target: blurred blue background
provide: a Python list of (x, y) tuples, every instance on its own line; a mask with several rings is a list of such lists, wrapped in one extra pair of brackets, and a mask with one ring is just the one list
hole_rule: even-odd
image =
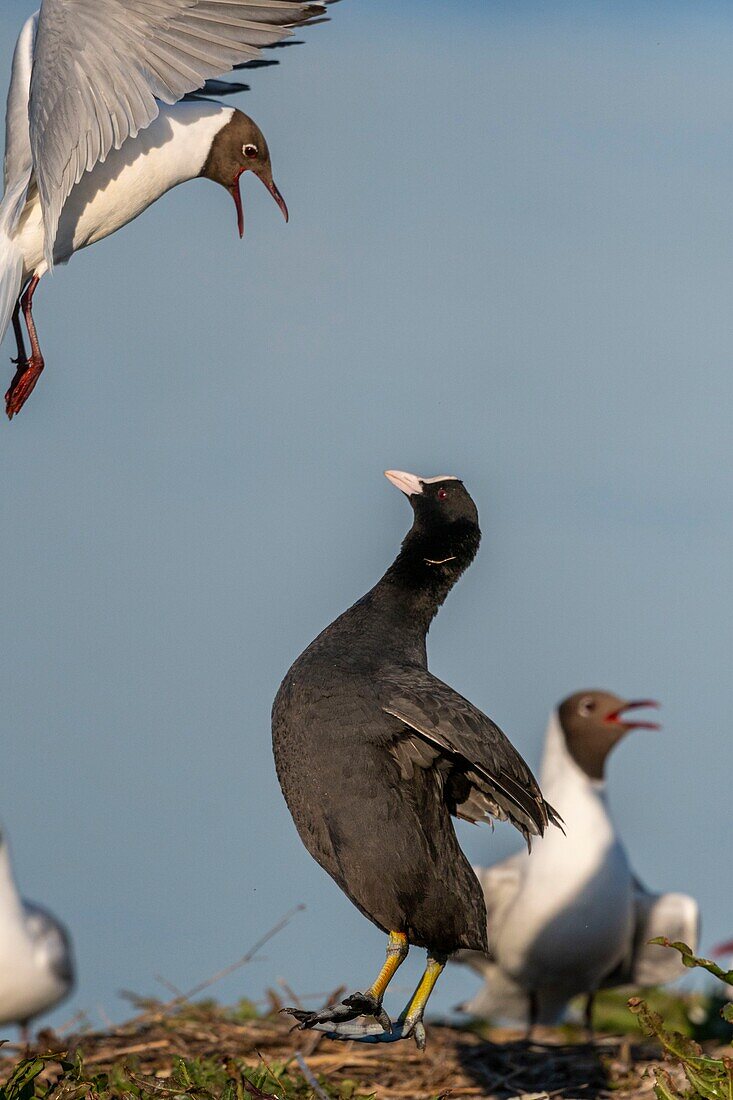
[[(48, 368), (21, 417), (0, 427), (2, 473), (3, 739), (0, 804), (23, 891), (53, 908), (74, 930), (80, 985), (55, 1022), (85, 1009), (95, 1023), (127, 1013), (117, 990), (167, 996), (156, 974), (185, 989), (237, 958), (293, 904), (308, 906), (249, 968), (215, 989), (220, 998), (258, 997), (281, 977), (302, 994), (364, 984), (382, 959), (383, 941), (302, 849), (278, 789), (271, 757), (268, 711), (281, 676), (312, 637), (372, 584), (392, 559), (411, 518), (407, 504), (382, 477), (384, 467), (462, 475), (479, 506), (485, 538), (478, 560), (448, 601), (430, 635), (431, 668), (496, 718), (535, 766), (549, 710), (565, 693), (592, 685), (663, 700), (663, 733), (637, 733), (619, 748), (610, 771), (610, 800), (639, 876), (652, 887), (689, 890), (702, 901), (705, 947), (733, 931), (729, 890), (733, 607), (731, 568), (733, 276), (733, 26), (726, 3), (480, 2), (448, 5), (415, 0), (346, 0), (273, 70), (252, 73), (253, 92), (239, 101), (268, 135), (278, 182), (291, 208), (289, 228), (258, 181), (244, 179), (247, 237), (239, 244), (231, 199), (203, 180), (176, 190), (134, 224), (43, 281), (35, 302)], [(519, 846), (516, 833), (465, 828), (460, 833), (471, 858), (489, 863)], [(33, 4), (6, 0), (0, 13), (0, 69), (7, 74), (16, 33)], [(476, 985), (469, 974), (452, 970), (440, 984), (433, 1008), (446, 1011)], [(423, 963), (417, 951), (389, 1001), (395, 1009)]]

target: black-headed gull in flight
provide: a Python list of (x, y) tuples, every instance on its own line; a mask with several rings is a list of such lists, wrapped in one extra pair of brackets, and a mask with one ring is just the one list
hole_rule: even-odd
[(615, 745), (632, 729), (658, 729), (655, 723), (634, 719), (631, 712), (657, 704), (647, 701), (628, 702), (606, 691), (588, 690), (569, 696), (550, 717), (540, 778), (542, 790), (564, 819), (566, 836), (552, 830), (536, 840), (531, 855), (521, 853), (487, 869), (477, 869), (488, 909), (489, 958), (473, 952), (459, 956), (485, 978), (485, 984), (463, 1010), (483, 1018), (525, 1020), (531, 1023), (557, 1023), (573, 996), (588, 995), (586, 1022), (590, 1028), (593, 996), (599, 989), (622, 985), (651, 986), (677, 979), (685, 971), (677, 953), (647, 942), (658, 935), (684, 941), (695, 949), (698, 937), (698, 905), (693, 898), (680, 894), (651, 895), (636, 879), (607, 807), (605, 773), (607, 757)]
[(20, 897), (13, 875), (8, 846), (5, 838), (0, 832), (0, 1025), (17, 1024), (26, 1035), (29, 1022), (61, 1002), (72, 990), (74, 982), (74, 966), (70, 938), (65, 928), (46, 910)]
[[(201, 175), (223, 185), (235, 198), (240, 236), (244, 226), (238, 179), (249, 169), (262, 180), (287, 218), (287, 207), (273, 180), (268, 146), (257, 124), (236, 109), (194, 95), (221, 94), (233, 88), (214, 78), (259, 57), (261, 48), (272, 46), (324, 12), (324, 4), (286, 0), (78, 0), (46, 0), (23, 27), (14, 54), (7, 112), (4, 198), (0, 207), (0, 340), (12, 321), (17, 344), (17, 371), (5, 398), (9, 418), (20, 411), (45, 367), (32, 314), (33, 295), (43, 275), (78, 251), (118, 231), (174, 186)], [(26, 353), (21, 313), (30, 337), (30, 356)]]

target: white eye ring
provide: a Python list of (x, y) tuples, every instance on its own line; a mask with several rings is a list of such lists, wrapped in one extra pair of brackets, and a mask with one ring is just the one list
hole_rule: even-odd
[(244, 156), (251, 159), (258, 155), (258, 149), (256, 145), (252, 143), (248, 143), (242, 146), (242, 151)]
[(586, 697), (579, 702), (578, 711), (582, 716), (587, 716), (591, 714), (595, 708), (595, 701), (590, 697)]

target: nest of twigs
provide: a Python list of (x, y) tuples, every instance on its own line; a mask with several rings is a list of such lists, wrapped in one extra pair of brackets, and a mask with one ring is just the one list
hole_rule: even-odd
[(654, 1081), (645, 1071), (660, 1055), (653, 1045), (612, 1038), (569, 1044), (563, 1034), (546, 1029), (536, 1041), (529, 1042), (510, 1031), (495, 1028), (484, 1033), (433, 1024), (429, 1026), (427, 1051), (421, 1054), (410, 1041), (378, 1046), (332, 1042), (316, 1034), (293, 1032), (286, 1017), (276, 1014), (246, 1021), (214, 1005), (149, 1005), (131, 1021), (108, 1031), (82, 1033), (62, 1038), (44, 1031), (28, 1052), (6, 1045), (0, 1063), (0, 1081), (7, 1082), (23, 1054), (27, 1063), (42, 1054), (34, 1096), (55, 1100), (71, 1096), (142, 1098), (192, 1096), (200, 1100), (263, 1096), (277, 1100), (374, 1097), (378, 1100), (426, 1100), (541, 1095), (551, 1097), (633, 1097), (651, 1094)]

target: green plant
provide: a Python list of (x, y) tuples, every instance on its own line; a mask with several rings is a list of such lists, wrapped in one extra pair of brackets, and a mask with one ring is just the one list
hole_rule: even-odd
[(362, 1093), (355, 1082), (346, 1082), (339, 1088), (329, 1088), (325, 1082), (306, 1080), (295, 1061), (266, 1063), (263, 1059), (258, 1066), (248, 1065), (238, 1058), (224, 1062), (214, 1059), (177, 1059), (170, 1075), (163, 1078), (138, 1072), (123, 1064), (113, 1066), (108, 1074), (90, 1073), (79, 1055), (72, 1062), (64, 1055), (53, 1054), (19, 1061), (5, 1084), (0, 1087), (0, 1100), (190, 1100), (330, 1100), (374, 1100), (373, 1095)]
[[(707, 1056), (700, 1045), (689, 1037), (668, 1029), (662, 1016), (653, 1010), (640, 998), (632, 998), (629, 1002), (630, 1009), (637, 1017), (644, 1032), (658, 1039), (669, 1061), (683, 1068), (686, 1085), (680, 1086), (666, 1068), (660, 1067), (655, 1068), (655, 1094), (659, 1100), (733, 1100), (733, 1053), (716, 1058)], [(650, 942), (678, 951), (685, 967), (703, 969), (733, 988), (733, 970), (725, 971), (712, 960), (696, 956), (688, 945), (659, 937)], [(733, 1003), (728, 1002), (721, 1010), (722, 1018), (733, 1024)]]

